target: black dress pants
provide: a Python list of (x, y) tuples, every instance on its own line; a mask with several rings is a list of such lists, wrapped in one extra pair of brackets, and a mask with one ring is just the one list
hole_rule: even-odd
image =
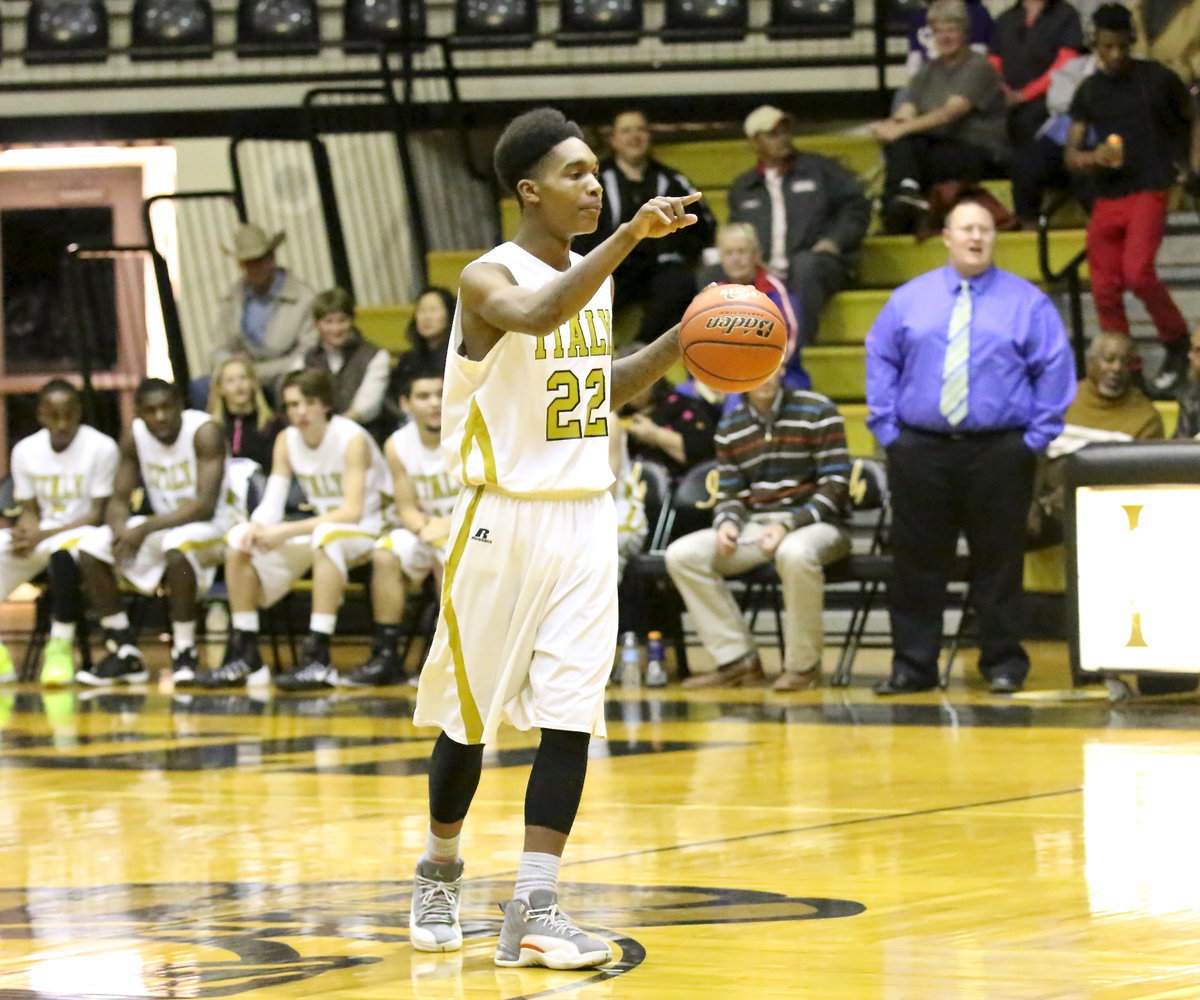
[(981, 673), (989, 680), (1002, 676), (1022, 682), (1030, 666), (1019, 635), (1025, 526), (1034, 477), (1035, 456), (1024, 444), (1022, 429), (946, 436), (906, 428), (887, 450), (893, 514), (891, 540), (893, 571), (889, 594), (894, 654), (891, 678), (900, 682), (937, 683), (947, 586), (960, 530), (968, 543), (972, 603), (977, 613)]
[(993, 173), (996, 168), (991, 154), (985, 149), (952, 137), (923, 134), (912, 134), (884, 146), (885, 172), (885, 203), (899, 193), (901, 182), (906, 179), (915, 181), (924, 193), (930, 185), (947, 180), (978, 182)]

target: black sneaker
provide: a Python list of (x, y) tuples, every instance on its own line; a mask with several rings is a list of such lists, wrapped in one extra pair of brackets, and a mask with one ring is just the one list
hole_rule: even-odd
[(343, 685), (354, 687), (373, 687), (403, 684), (407, 679), (398, 651), (394, 648), (376, 646), (372, 651), (372, 656), (368, 662), (340, 680)]
[(188, 647), (172, 654), (172, 674), (173, 682), (176, 686), (193, 684), (198, 664), (197, 654), (194, 647)]
[(270, 677), (268, 669), (263, 665), (257, 644), (257, 636), (241, 632), (234, 632), (230, 638), (222, 664), (213, 671), (196, 673), (193, 682), (195, 686), (207, 689), (219, 689), (269, 683)]
[(332, 666), (327, 642), (310, 635), (305, 641), (302, 650), (302, 666), (294, 672), (276, 678), (276, 686), (281, 690), (287, 692), (299, 692), (330, 689), (338, 686), (340, 678), (337, 670)]
[(114, 685), (120, 683), (143, 683), (149, 679), (149, 674), (139, 651), (132, 641), (132, 633), (126, 630), (118, 633), (109, 632), (104, 641), (109, 654), (89, 670), (81, 670), (76, 675), (76, 680), (85, 684), (98, 687)]

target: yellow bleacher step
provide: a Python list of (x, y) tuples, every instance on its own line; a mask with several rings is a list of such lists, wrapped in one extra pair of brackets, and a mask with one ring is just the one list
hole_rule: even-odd
[(430, 251), (426, 257), (429, 284), (448, 288), (452, 293), (457, 294), (459, 277), (464, 267), (487, 251), (481, 249), (470, 249), (466, 250), (448, 250)]
[[(946, 264), (946, 249), (940, 237), (935, 236), (920, 242), (909, 236), (871, 236), (865, 241), (860, 255), (857, 280), (859, 285), (869, 287), (894, 287), (924, 272)], [(1033, 232), (997, 233), (995, 257), (998, 266), (1030, 281), (1041, 282), (1037, 252), (1037, 234)], [(1050, 266), (1056, 269), (1061, 268), (1076, 254), (1086, 247), (1086, 233), (1083, 229), (1051, 230), (1048, 235)], [(1086, 276), (1086, 265), (1081, 272)]]
[(865, 349), (859, 345), (816, 345), (804, 348), (802, 358), (804, 367), (811, 377), (814, 389), (836, 401), (860, 401), (865, 399)]
[[(891, 293), (889, 289), (854, 289), (835, 294), (827, 303), (821, 315), (819, 339), (821, 346), (845, 345), (850, 344), (860, 345), (864, 343), (866, 335)], [(815, 348), (805, 348), (805, 359), (808, 351)]]
[(871, 457), (876, 454), (876, 443), (874, 437), (867, 428), (866, 421), (868, 411), (865, 403), (839, 403), (837, 407), (845, 423), (848, 450), (852, 456)]
[[(706, 192), (710, 188), (727, 188), (735, 177), (755, 166), (756, 158), (748, 143), (742, 138), (657, 144), (653, 148), (653, 155), (665, 164), (685, 174), (697, 188)], [(881, 159), (879, 144), (868, 136), (842, 133), (823, 133), (796, 136), (795, 147), (803, 151), (817, 153), (837, 159), (857, 175), (866, 178), (878, 170)]]
[(356, 321), (360, 330), (368, 341), (395, 354), (401, 353), (409, 349), (406, 330), (414, 311), (413, 304), (391, 304), (387, 305), (359, 306), (356, 310)]

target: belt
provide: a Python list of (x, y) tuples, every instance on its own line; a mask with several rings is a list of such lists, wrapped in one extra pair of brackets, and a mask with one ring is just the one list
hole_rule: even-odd
[(975, 429), (960, 431), (953, 431), (931, 430), (901, 423), (901, 428), (922, 435), (952, 441), (963, 441), (977, 439), (984, 439), (1017, 432), (1024, 433), (1025, 427), (1012, 427), (993, 429)]

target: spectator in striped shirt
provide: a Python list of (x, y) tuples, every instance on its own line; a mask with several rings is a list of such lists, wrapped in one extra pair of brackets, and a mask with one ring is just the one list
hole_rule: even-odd
[(668, 546), (666, 566), (696, 626), (702, 643), (718, 665), (715, 671), (691, 676), (684, 686), (695, 688), (750, 686), (766, 682), (753, 636), (724, 580), (773, 561), (781, 578), (784, 609), (785, 645), (782, 670), (773, 685), (779, 691), (804, 690), (819, 686), (823, 638), (824, 566), (849, 554), (850, 542), (844, 521), (850, 467), (843, 420), (831, 400), (814, 392), (785, 388), (781, 369), (763, 385), (746, 393), (742, 405), (722, 419), (715, 437), (720, 480), (713, 527), (684, 536)]

